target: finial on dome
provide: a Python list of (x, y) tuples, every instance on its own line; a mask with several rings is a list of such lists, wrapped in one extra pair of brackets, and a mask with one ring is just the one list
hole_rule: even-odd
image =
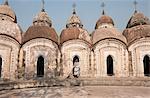
[(4, 5), (9, 5), (8, 0), (5, 0), (4, 3)]
[(40, 11), (45, 12), (44, 5), (45, 4), (44, 0), (42, 0), (42, 10)]
[(73, 14), (76, 14), (75, 7), (76, 9), (76, 4), (74, 2), (72, 6), (73, 8)]
[(104, 6), (105, 8), (105, 4), (106, 3), (102, 2), (101, 6), (103, 10), (102, 13), (102, 15), (105, 15)]
[(136, 14), (137, 12), (137, 6), (138, 2), (136, 0), (132, 3), (134, 3), (135, 11)]

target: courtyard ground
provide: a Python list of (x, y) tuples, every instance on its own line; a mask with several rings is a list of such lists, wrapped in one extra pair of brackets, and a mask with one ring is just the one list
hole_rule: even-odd
[(150, 87), (134, 86), (83, 86), (81, 87), (78, 86), (74, 87), (48, 87), (30, 88), (22, 89), (8, 90), (0, 91), (0, 98), (150, 98)]

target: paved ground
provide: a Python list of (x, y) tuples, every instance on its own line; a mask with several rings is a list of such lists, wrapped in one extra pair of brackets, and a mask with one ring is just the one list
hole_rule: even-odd
[(33, 88), (24, 89), (10, 90), (0, 91), (0, 98), (150, 98), (150, 87), (132, 87), (114, 86), (90, 86), (86, 87), (64, 87), (53, 87)]

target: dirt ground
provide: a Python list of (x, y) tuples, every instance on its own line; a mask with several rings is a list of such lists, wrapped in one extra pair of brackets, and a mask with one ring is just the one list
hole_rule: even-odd
[(0, 98), (150, 98), (150, 87), (145, 87), (127, 86), (87, 86), (83, 87), (50, 87), (34, 88), (18, 89), (14, 90), (10, 90), (0, 91)]

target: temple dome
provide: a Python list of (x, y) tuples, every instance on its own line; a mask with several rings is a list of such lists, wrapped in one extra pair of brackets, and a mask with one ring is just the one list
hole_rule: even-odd
[(78, 39), (83, 40), (89, 43), (91, 43), (91, 41), (90, 37), (88, 33), (84, 28), (83, 30), (83, 26), (79, 18), (76, 14), (75, 9), (73, 11), (73, 15), (69, 19), (66, 25), (66, 29), (64, 29), (61, 33), (60, 38), (60, 42), (61, 44), (69, 40)]
[[(15, 12), (14, 12), (8, 4), (8, 2), (7, 0), (4, 4), (0, 5), (0, 16), (1, 16), (5, 17), (3, 16), (11, 18), (12, 21), (16, 23), (17, 21)], [(3, 19), (4, 19), (4, 18), (3, 17)]]
[(43, 10), (41, 12), (37, 14), (33, 20), (33, 24), (35, 25), (39, 25), (43, 26), (43, 25), (51, 27), (52, 25), (52, 23), (47, 13)]
[(135, 12), (130, 19), (125, 30), (123, 31), (123, 35), (127, 38), (128, 44), (129, 45), (136, 41), (137, 40), (141, 38), (150, 37), (150, 31), (149, 33), (150, 27), (150, 22), (148, 18), (144, 16), (145, 15), (139, 12), (135, 11)]
[(21, 44), (22, 36), (21, 37), (22, 31), (19, 25), (18, 26), (16, 19), (17, 21), (16, 16), (14, 12), (10, 7), (8, 4), (8, 1), (5, 1), (5, 3), (1, 5), (0, 6), (0, 35), (4, 35), (10, 37), (14, 39), (19, 43)]
[(61, 32), (60, 39), (60, 43), (62, 43), (69, 40), (73, 39), (77, 39), (80, 33), (80, 31), (77, 27), (74, 27), (65, 29)]
[(97, 29), (93, 32), (92, 37), (93, 44), (95, 44), (100, 41), (106, 39), (116, 39), (121, 41), (125, 43), (126, 43), (126, 38), (121, 34), (123, 33), (119, 32), (116, 28), (100, 28), (98, 29)]
[(83, 26), (82, 22), (81, 21), (77, 15), (76, 14), (75, 8), (72, 15), (67, 22), (66, 26), (67, 28), (70, 27), (78, 27), (82, 28)]
[(96, 21), (95, 29), (98, 29), (101, 25), (105, 24), (109, 24), (114, 25), (114, 23), (111, 17), (106, 15), (103, 15), (99, 18), (101, 19), (98, 19), (97, 23)]
[(150, 24), (150, 20), (145, 16), (144, 15), (144, 14), (136, 11), (135, 12), (131, 18), (130, 19), (128, 23), (126, 28), (130, 28), (134, 26), (141, 25), (149, 25)]
[(23, 36), (23, 43), (24, 43), (33, 39), (38, 38), (44, 38), (49, 39), (57, 43), (58, 41), (58, 36), (54, 28), (51, 28), (47, 26), (40, 26), (36, 25), (34, 26), (30, 26)]
[(106, 39), (116, 39), (121, 41), (125, 43), (126, 45), (126, 38), (114, 27), (114, 23), (112, 18), (104, 14), (104, 11), (102, 15), (100, 18), (96, 23), (95, 30), (92, 34), (92, 40), (93, 44), (95, 44), (100, 41)]
[(40, 38), (44, 38), (49, 39), (55, 42), (56, 43), (58, 43), (58, 36), (54, 28), (50, 27), (52, 26), (52, 23), (47, 13), (43, 10), (34, 18), (33, 22), (33, 26), (30, 26), (23, 36), (23, 43), (24, 43), (33, 39)]

